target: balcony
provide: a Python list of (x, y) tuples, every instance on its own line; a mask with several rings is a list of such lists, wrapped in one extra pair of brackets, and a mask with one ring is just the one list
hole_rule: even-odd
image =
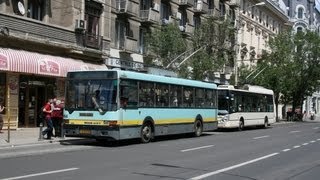
[(238, 7), (240, 7), (240, 1), (238, 0), (230, 0), (229, 2), (229, 6), (233, 8)]
[(210, 7), (208, 10), (207, 16), (214, 17), (218, 16), (219, 12), (214, 8), (211, 9)]
[(193, 34), (194, 32), (194, 26), (188, 23), (187, 23), (185, 27), (185, 33), (189, 35)]
[(135, 39), (131, 37), (127, 36), (126, 36), (120, 40), (119, 44), (119, 48), (121, 51), (119, 52), (126, 53), (137, 53), (138, 49), (138, 41)]
[(138, 16), (139, 9), (139, 5), (136, 3), (130, 0), (116, 0), (115, 9), (117, 14), (127, 15), (132, 16)]
[(160, 14), (156, 11), (154, 9), (150, 8), (149, 10), (140, 10), (140, 17), (142, 22), (150, 23), (154, 23), (159, 22), (160, 18)]
[(100, 50), (102, 49), (102, 36), (86, 33), (84, 35), (84, 46), (87, 47), (88, 47)]
[(203, 2), (203, 0), (201, 1), (197, 1), (194, 5), (194, 12), (197, 13), (204, 13), (202, 14), (208, 13), (208, 4)]
[(191, 7), (194, 6), (194, 0), (178, 0), (178, 1), (179, 6), (187, 6)]

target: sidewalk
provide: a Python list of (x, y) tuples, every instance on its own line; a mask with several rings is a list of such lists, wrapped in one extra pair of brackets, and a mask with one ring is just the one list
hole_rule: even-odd
[(49, 143), (65, 141), (72, 140), (79, 140), (83, 138), (66, 137), (64, 138), (52, 138), (52, 140), (48, 140), (44, 139), (40, 140), (39, 137), (40, 132), (40, 128), (19, 128), (16, 130), (10, 130), (10, 142), (8, 142), (8, 131), (6, 130), (2, 130), (2, 133), (0, 133), (0, 147), (4, 147), (9, 146), (13, 147), (14, 146), (19, 146), (36, 144)]

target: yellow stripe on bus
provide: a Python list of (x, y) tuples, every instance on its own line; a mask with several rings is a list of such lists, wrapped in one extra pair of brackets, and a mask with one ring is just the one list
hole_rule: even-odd
[[(66, 124), (75, 125), (102, 125), (107, 126), (108, 124), (108, 120), (85, 120), (69, 119)], [(186, 119), (174, 118), (176, 119), (164, 119), (156, 120), (155, 123), (156, 125), (167, 124), (174, 124), (179, 123), (177, 124), (188, 123), (192, 123), (194, 122), (194, 118)], [(125, 120), (121, 121), (117, 121), (117, 125), (123, 126), (127, 126), (142, 125), (143, 121), (141, 120)], [(204, 122), (213, 122), (217, 121), (216, 118), (212, 117), (208, 118), (204, 118), (203, 121)]]

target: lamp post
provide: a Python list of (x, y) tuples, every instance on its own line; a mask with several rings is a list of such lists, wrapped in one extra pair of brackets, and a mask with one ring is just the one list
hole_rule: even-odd
[[(241, 15), (240, 11), (241, 11), (239, 7), (238, 9), (238, 16), (235, 18), (237, 18), (235, 22), (235, 26), (236, 30), (235, 33), (236, 33), (235, 37), (236, 35), (235, 42), (235, 50), (236, 54), (234, 58), (234, 65), (235, 81), (235, 86), (239, 85), (238, 84), (238, 62), (237, 64), (238, 58), (237, 60), (238, 54), (240, 50), (239, 39), (238, 41), (239, 35), (238, 30), (239, 30), (241, 25), (240, 24), (240, 13)], [(260, 6), (264, 6), (265, 4), (265, 2), (261, 2), (256, 4), (255, 4), (251, 6), (245, 8), (243, 11), (245, 11), (253, 7)], [(254, 13), (253, 11), (252, 13)]]

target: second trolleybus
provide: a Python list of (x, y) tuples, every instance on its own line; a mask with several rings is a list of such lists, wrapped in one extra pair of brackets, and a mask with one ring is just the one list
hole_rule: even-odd
[(275, 122), (274, 104), (274, 100), (273, 91), (260, 86), (245, 85), (242, 89), (238, 89), (231, 85), (219, 85), (218, 88), (218, 128), (237, 128), (242, 131), (244, 127), (251, 126), (257, 126), (266, 127), (271, 124)]

